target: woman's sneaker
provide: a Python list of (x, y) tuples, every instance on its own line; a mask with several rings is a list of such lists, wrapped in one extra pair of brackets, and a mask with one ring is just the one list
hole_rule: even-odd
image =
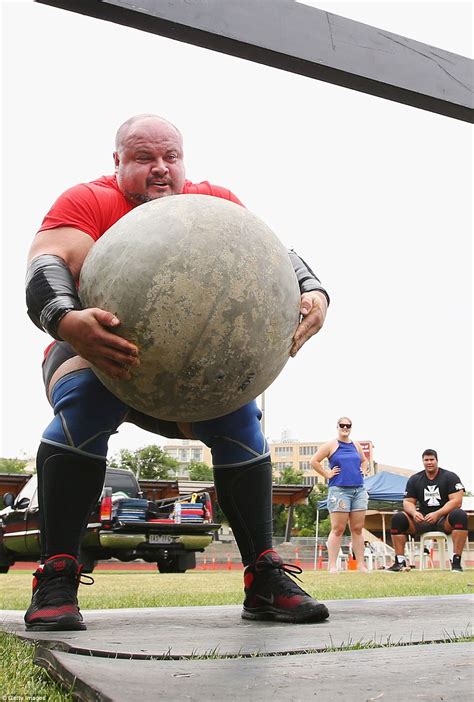
[(245, 599), (241, 618), (256, 620), (273, 620), (294, 623), (319, 622), (324, 620), (330, 615), (325, 605), (315, 600), (291, 579), (288, 574), (295, 576), (303, 571), (299, 566), (283, 563), (281, 557), (273, 550), (269, 550), (262, 553), (254, 564), (247, 566), (244, 572), (244, 583)]
[(74, 557), (66, 554), (62, 554), (49, 558), (44, 565), (40, 565), (34, 574), (32, 601), (24, 617), (27, 630), (36, 631), (84, 630), (86, 626), (81, 615), (77, 599), (77, 592), (82, 568)]

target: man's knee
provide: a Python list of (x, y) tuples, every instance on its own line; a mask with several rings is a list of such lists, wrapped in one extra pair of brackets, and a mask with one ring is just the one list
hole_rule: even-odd
[(127, 411), (127, 406), (106, 389), (90, 369), (86, 369), (69, 374), (56, 383), (52, 392), (52, 401), (55, 417), (43, 434), (43, 441), (51, 445), (66, 447), (69, 450), (96, 458), (106, 458), (108, 441), (111, 434), (115, 432), (122, 422)]
[(407, 515), (403, 512), (396, 512), (392, 518), (390, 531), (391, 535), (406, 534), (410, 528), (410, 524)]
[(193, 423), (192, 428), (194, 436), (202, 441), (211, 448), (214, 467), (221, 466), (240, 466), (258, 462), (268, 458), (270, 454), (267, 443), (261, 429), (260, 420), (262, 415), (254, 400), (239, 409), (225, 416), (211, 420)]
[(453, 530), (468, 530), (468, 515), (462, 508), (457, 508), (448, 514), (447, 521), (452, 529)]

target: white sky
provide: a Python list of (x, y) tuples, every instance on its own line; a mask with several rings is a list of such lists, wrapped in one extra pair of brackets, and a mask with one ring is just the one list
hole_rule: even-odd
[[(43, 392), (40, 365), (48, 339), (26, 317), (23, 288), (26, 256), (32, 238), (53, 201), (67, 186), (111, 172), (115, 129), (132, 114), (155, 111), (176, 123), (184, 134), (187, 175), (192, 181), (207, 180), (231, 188), (250, 209), (266, 221), (288, 247), (294, 247), (315, 269), (333, 298), (325, 327), (287, 366), (266, 394), (268, 436), (277, 440), (286, 428), (294, 439), (321, 441), (334, 437), (336, 418), (347, 414), (353, 419), (353, 438), (374, 441), (377, 462), (419, 470), (423, 448), (437, 448), (441, 466), (456, 471), (472, 489), (471, 332), (472, 126), (465, 123), (334, 86), (54, 8), (22, 1), (2, 3), (3, 35), (3, 83), (2, 386), (0, 456), (32, 456), (51, 413)], [(472, 9), (470, 3), (395, 2), (313, 2), (314, 6), (466, 56), (472, 56)], [(166, 441), (125, 424), (111, 442), (111, 452)]]

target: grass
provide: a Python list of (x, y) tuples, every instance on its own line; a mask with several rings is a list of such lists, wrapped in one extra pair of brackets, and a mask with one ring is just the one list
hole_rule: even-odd
[[(94, 574), (95, 583), (92, 587), (80, 586), (81, 609), (222, 605), (241, 604), (243, 597), (242, 573), (238, 571), (191, 571), (184, 574), (160, 574), (153, 572), (131, 572), (100, 571)], [(303, 587), (311, 594), (321, 600), (461, 594), (471, 593), (473, 589), (474, 571), (455, 573), (448, 571), (412, 571), (408, 573), (387, 573), (379, 570), (366, 574), (355, 572), (346, 572), (336, 575), (308, 570), (303, 575)], [(12, 571), (8, 574), (0, 576), (0, 609), (26, 609), (29, 603), (31, 588), (31, 574), (20, 571)]]
[[(153, 572), (99, 572), (94, 574), (95, 586), (80, 588), (81, 609), (104, 609), (111, 608), (220, 605), (242, 604), (242, 573), (238, 571), (192, 571), (185, 574), (160, 574)], [(392, 574), (376, 571), (366, 575), (355, 572), (340, 573), (336, 575), (308, 570), (304, 573), (303, 588), (321, 600), (461, 594), (473, 592), (474, 570), (455, 574), (448, 571), (413, 571), (409, 573)], [(0, 632), (0, 699), (34, 700), (44, 702), (72, 702), (72, 695), (63, 691), (49, 676), (45, 670), (33, 664), (34, 645), (18, 640), (15, 636)], [(14, 571), (0, 577), (0, 609), (26, 609), (29, 603), (31, 588), (31, 573)], [(350, 641), (343, 647), (327, 648), (332, 651), (379, 647), (383, 645)], [(446, 642), (473, 640), (461, 633), (446, 638)], [(388, 641), (383, 646), (398, 644)]]
[(5, 700), (14, 699), (19, 701), (32, 700), (39, 702), (72, 702), (73, 698), (71, 694), (65, 692), (59, 685), (55, 683), (44, 669), (34, 665), (33, 661), (35, 648), (33, 644), (24, 643), (12, 635), (0, 632), (0, 699)]

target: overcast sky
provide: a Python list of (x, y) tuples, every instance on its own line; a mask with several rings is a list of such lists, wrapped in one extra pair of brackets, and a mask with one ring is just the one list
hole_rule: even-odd
[[(325, 327), (287, 366), (266, 394), (268, 437), (278, 440), (285, 429), (297, 440), (324, 441), (334, 437), (337, 417), (348, 414), (353, 420), (353, 438), (372, 441), (377, 462), (420, 470), (423, 449), (437, 448), (441, 466), (456, 471), (472, 489), (471, 332), (472, 127), (466, 123), (98, 20), (30, 2), (3, 2), (3, 82), (2, 383), (1, 456), (32, 456), (51, 413), (43, 391), (40, 366), (47, 339), (26, 317), (23, 286), (27, 251), (43, 217), (57, 196), (71, 185), (113, 172), (112, 154), (115, 130), (129, 115), (156, 111), (179, 126), (184, 135), (187, 176), (194, 181), (207, 180), (227, 187), (314, 267), (333, 298)], [(367, 3), (313, 2), (317, 7), (466, 56), (472, 56), (472, 12), (471, 3), (385, 2)], [(111, 439), (111, 452), (166, 441), (126, 425)]]

